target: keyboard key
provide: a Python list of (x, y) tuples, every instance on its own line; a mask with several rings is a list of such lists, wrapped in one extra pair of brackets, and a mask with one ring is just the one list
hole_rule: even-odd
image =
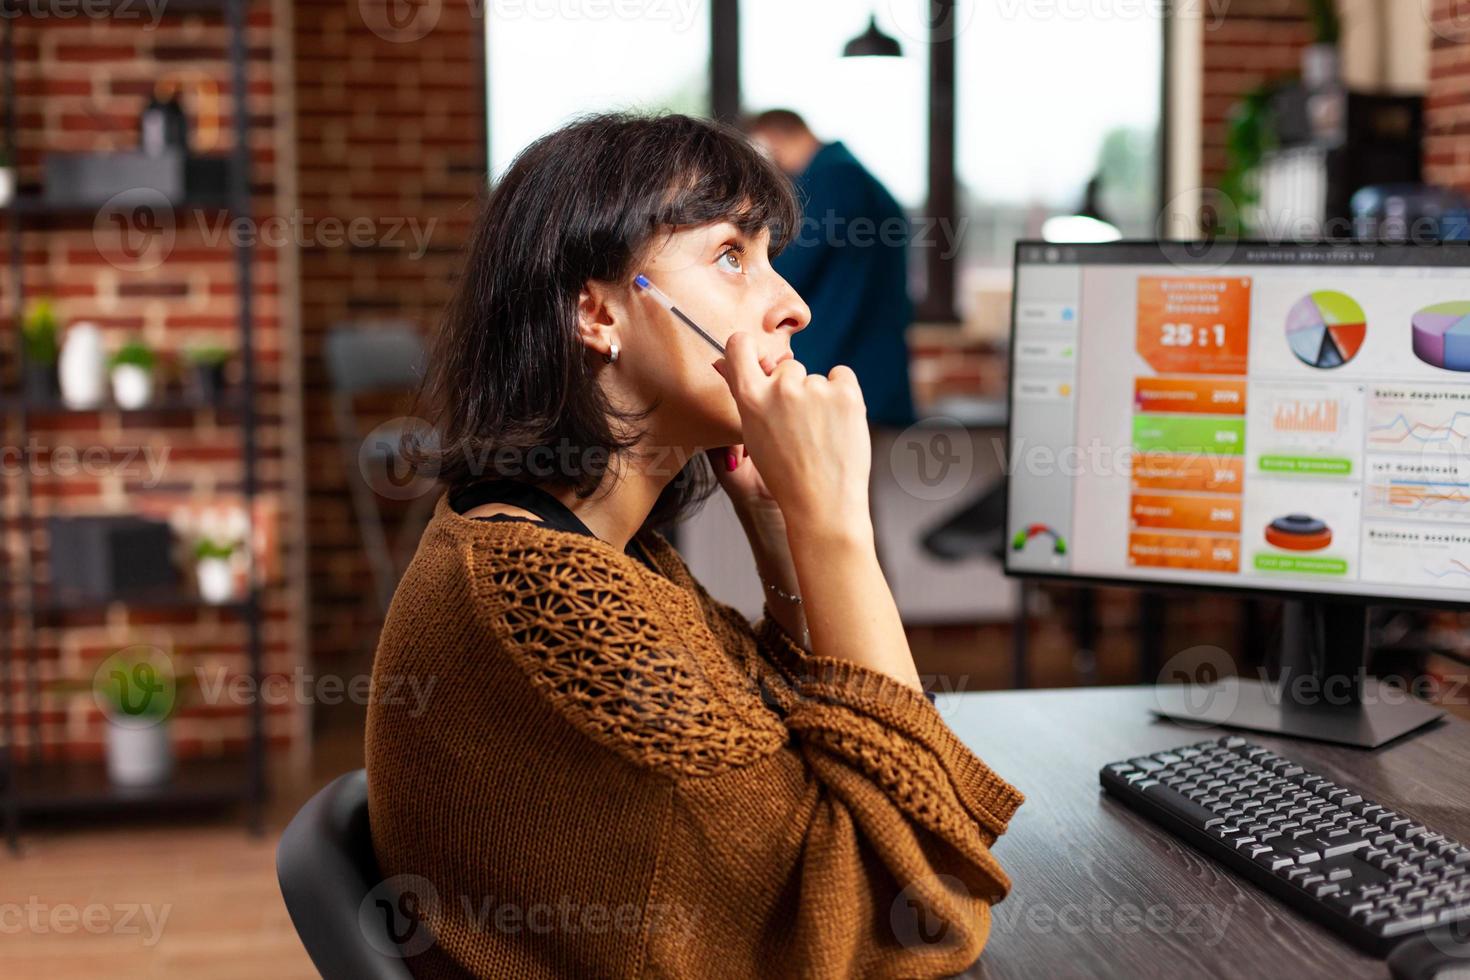
[(1382, 935), (1389, 937), (1420, 931), (1436, 923), (1437, 916), (1430, 914), (1418, 914), (1403, 917), (1384, 924), (1381, 930)]
[(1324, 857), (1334, 857), (1342, 854), (1346, 854), (1368, 846), (1368, 842), (1361, 837), (1348, 836), (1344, 837), (1329, 838), (1324, 848)]
[(1143, 789), (1144, 796), (1178, 816), (1186, 820), (1191, 824), (1203, 828), (1213, 823), (1223, 823), (1223, 816), (1218, 816), (1212, 811), (1190, 800), (1175, 790), (1161, 784), (1156, 784)]

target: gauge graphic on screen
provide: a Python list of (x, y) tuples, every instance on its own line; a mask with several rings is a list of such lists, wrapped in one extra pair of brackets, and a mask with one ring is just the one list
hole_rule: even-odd
[(1340, 367), (1353, 359), (1361, 348), (1367, 333), (1366, 315), (1356, 300), (1344, 293), (1320, 289), (1304, 297), (1291, 308), (1287, 318), (1286, 335), (1289, 346), (1299, 360), (1311, 367), (1325, 369)]
[(1062, 555), (1066, 553), (1067, 547), (1065, 540), (1057, 531), (1048, 525), (1040, 523), (1034, 523), (1016, 532), (1012, 538), (1011, 547), (1013, 551), (1022, 551), (1033, 538), (1042, 537), (1051, 541), (1053, 554)]

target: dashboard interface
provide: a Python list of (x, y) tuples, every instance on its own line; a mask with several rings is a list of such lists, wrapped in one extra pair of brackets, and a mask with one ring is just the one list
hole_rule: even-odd
[(1013, 318), (1006, 566), (1011, 572), (1440, 601), (1470, 601), (1470, 248), (1463, 244), (1385, 245), (1215, 245), (1128, 242), (1074, 245), (1018, 244)]

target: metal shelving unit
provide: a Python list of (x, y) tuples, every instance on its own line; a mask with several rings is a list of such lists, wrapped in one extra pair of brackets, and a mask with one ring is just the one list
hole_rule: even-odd
[[(141, 789), (112, 786), (98, 763), (44, 763), (41, 747), (40, 685), (38, 676), (37, 621), (107, 610), (119, 604), (131, 609), (210, 610), (244, 621), (250, 674), (258, 691), (263, 674), (261, 590), (255, 561), (251, 565), (252, 584), (241, 601), (226, 605), (211, 605), (184, 592), (102, 600), (43, 593), (35, 587), (32, 546), (40, 526), (33, 508), (31, 467), (22, 465), (17, 494), (21, 547), (0, 564), (0, 616), (6, 642), (0, 643), (0, 707), (5, 715), (0, 760), (0, 815), (10, 847), (16, 850), (22, 819), (36, 814), (111, 815), (121, 810), (157, 812), (191, 806), (244, 802), (251, 832), (262, 832), (265, 791), (264, 705), (258, 697), (249, 705), (249, 735), (243, 759), (181, 761), (170, 783)], [(253, 247), (246, 237), (235, 246), (238, 352), (244, 373), (240, 391), (214, 403), (169, 396), (123, 417), (152, 413), (212, 411), (239, 417), (243, 504), (252, 528), (255, 516), (257, 428), (253, 325)], [(0, 391), (0, 417), (14, 422), (23, 446), (28, 446), (32, 419), (73, 413), (60, 403), (29, 400), (20, 381), (20, 331), (25, 305), (23, 231), (71, 227), (94, 220), (97, 209), (49, 205), (41, 195), (19, 186), (6, 210), (10, 269), (15, 291), (12, 300), (17, 390)], [(251, 215), (246, 23), (247, 0), (169, 0), (163, 15), (221, 15), (228, 30), (227, 56), (233, 95), (233, 145), (227, 201), (181, 202), (181, 210), (226, 211), (232, 220)], [(1, 0), (3, 31), (0, 47), (4, 84), (4, 145), (18, 173), (15, 61), (17, 24), (24, 22), (25, 6), (15, 0)], [(29, 753), (22, 759), (16, 737), (22, 715), (29, 730)], [(115, 0), (119, 9), (133, 0)]]

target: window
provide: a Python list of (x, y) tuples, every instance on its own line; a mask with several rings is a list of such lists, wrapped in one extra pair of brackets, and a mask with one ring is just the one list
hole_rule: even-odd
[(618, 109), (679, 111), (695, 115), (708, 114), (709, 18), (708, 5), (649, 0), (631, 4), (567, 4), (530, 0), (516, 4), (486, 5), (487, 93), (490, 173), (499, 176), (526, 144), (581, 114)]
[(1157, 143), (1162, 91), (1162, 27), (1157, 4), (1022, 3), (1015, 0), (962, 0), (957, 42), (957, 172), (962, 220), (967, 221), (961, 261), (961, 306), (978, 270), (1009, 268), (1016, 238), (1039, 237), (1042, 221), (1054, 215), (1080, 213), (1091, 177), (1098, 176), (1097, 203), (1102, 216), (1130, 237), (1155, 237), (1159, 153)]
[[(888, 4), (878, 4), (876, 11), (861, 3), (793, 3), (788, 0), (740, 0), (741, 102), (745, 112), (787, 107), (802, 115), (819, 139), (826, 141), (841, 140), (907, 210), (918, 214), (926, 198), (928, 45), (903, 18), (894, 19)], [(870, 15), (875, 13), (880, 30), (901, 42), (902, 58), (843, 58), (844, 44), (866, 29)]]

